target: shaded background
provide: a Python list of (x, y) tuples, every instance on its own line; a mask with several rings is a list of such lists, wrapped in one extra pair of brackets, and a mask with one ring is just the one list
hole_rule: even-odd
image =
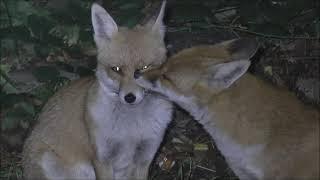
[[(0, 13), (1, 24), (0, 28), (1, 48), (0, 81), (1, 88), (0, 97), (1, 106), (0, 117), (1, 132), (0, 143), (0, 152), (1, 162), (0, 179), (18, 179), (22, 177), (20, 155), (24, 140), (37, 120), (37, 115), (48, 98), (62, 86), (77, 78), (93, 74), (96, 62), (90, 18), (90, 8), (92, 1), (86, 0), (0, 0)], [(165, 20), (167, 27), (166, 42), (169, 56), (184, 48), (191, 47), (198, 44), (213, 44), (224, 40), (241, 37), (249, 37), (256, 38), (260, 43), (261, 47), (253, 59), (250, 72), (277, 86), (285, 86), (295, 93), (303, 102), (319, 108), (320, 101), (319, 94), (320, 80), (319, 76), (320, 62), (319, 58), (320, 52), (319, 38), (320, 32), (319, 0), (240, 0), (168, 0)], [(177, 109), (175, 113), (175, 117), (169, 128), (165, 139), (151, 168), (150, 179), (158, 180), (185, 179), (206, 180), (232, 178), (236, 178), (226, 164), (213, 142), (200, 126), (183, 110)], [(131, 27), (144, 21), (156, 13), (161, 3), (159, 0), (100, 0), (99, 3), (103, 5), (119, 25)]]

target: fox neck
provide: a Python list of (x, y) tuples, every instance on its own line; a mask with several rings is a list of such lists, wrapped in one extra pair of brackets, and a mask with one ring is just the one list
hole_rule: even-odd
[(200, 104), (200, 101), (198, 101), (198, 98), (191, 96), (182, 96), (175, 93), (171, 91), (170, 93), (166, 92), (160, 92), (164, 89), (159, 89), (158, 93), (166, 94), (170, 100), (174, 102), (182, 108), (186, 110), (188, 112), (193, 116), (195, 120), (202, 121), (200, 120), (205, 119), (205, 117), (209, 112), (207, 107)]

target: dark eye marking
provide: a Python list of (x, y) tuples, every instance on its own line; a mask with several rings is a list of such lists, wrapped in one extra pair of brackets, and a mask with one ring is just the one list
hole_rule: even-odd
[(158, 79), (156, 78), (152, 78), (149, 80), (153, 87), (156, 87), (156, 83)]
[(121, 72), (121, 68), (117, 66), (112, 67), (110, 68), (115, 72)]
[(162, 77), (165, 81), (166, 80), (171, 84), (175, 84), (173, 80), (166, 75), (164, 74), (163, 73)]

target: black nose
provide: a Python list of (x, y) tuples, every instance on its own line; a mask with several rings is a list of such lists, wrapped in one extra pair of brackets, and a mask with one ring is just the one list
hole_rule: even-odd
[(124, 98), (127, 103), (132, 103), (136, 100), (136, 96), (131, 93), (127, 94)]
[(139, 78), (142, 74), (140, 70), (136, 70), (134, 73), (134, 77), (135, 79)]

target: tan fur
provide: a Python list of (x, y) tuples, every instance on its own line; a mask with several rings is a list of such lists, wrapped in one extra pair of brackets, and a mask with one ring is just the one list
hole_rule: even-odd
[(83, 78), (85, 79), (78, 80), (70, 84), (69, 86), (62, 89), (51, 98), (45, 106), (39, 117), (40, 123), (36, 125), (32, 133), (25, 143), (23, 154), (24, 177), (27, 179), (45, 179), (45, 177), (39, 163), (44, 152), (48, 151), (53, 153), (60, 157), (61, 161), (59, 166), (67, 168), (74, 165), (74, 164), (86, 162), (91, 164), (94, 154), (89, 142), (89, 140), (85, 122), (83, 117), (86, 104), (86, 100), (87, 92), (94, 80), (93, 78)]
[[(217, 143), (218, 147), (225, 156), (230, 166), (241, 179), (319, 179), (319, 110), (305, 105), (298, 101), (294, 94), (285, 89), (276, 87), (265, 82), (252, 75), (247, 73), (228, 88), (224, 89), (214, 86), (210, 86), (210, 78), (214, 73), (209, 69), (217, 64), (243, 59), (247, 53), (247, 60), (255, 50), (249, 48), (240, 50), (241, 57), (231, 47), (232, 41), (213, 46), (201, 46), (183, 50), (171, 58), (160, 68), (145, 72), (137, 81), (142, 86), (164, 94), (191, 113), (204, 127), (210, 133)], [(244, 153), (244, 157), (237, 160), (230, 156)], [(247, 47), (246, 43), (241, 46)], [(234, 151), (231, 150), (236, 147)]]
[[(96, 76), (75, 81), (68, 86), (58, 91), (45, 106), (38, 119), (38, 123), (25, 143), (23, 154), (24, 179), (86, 179), (91, 180), (95, 179), (118, 180), (142, 180), (147, 179), (149, 166), (161, 142), (167, 126), (171, 119), (172, 103), (157, 94), (143, 92), (146, 91), (134, 82), (134, 73), (146, 66), (158, 66), (163, 63), (166, 57), (166, 51), (163, 40), (162, 20), (165, 5), (165, 1), (162, 6), (157, 20), (142, 26), (138, 26), (133, 29), (128, 29), (117, 26), (109, 14), (100, 5), (92, 4), (92, 20), (95, 33), (94, 37), (98, 51)], [(125, 98), (127, 94), (134, 94), (135, 98), (132, 102), (128, 102)], [(116, 66), (120, 71), (114, 70)]]

